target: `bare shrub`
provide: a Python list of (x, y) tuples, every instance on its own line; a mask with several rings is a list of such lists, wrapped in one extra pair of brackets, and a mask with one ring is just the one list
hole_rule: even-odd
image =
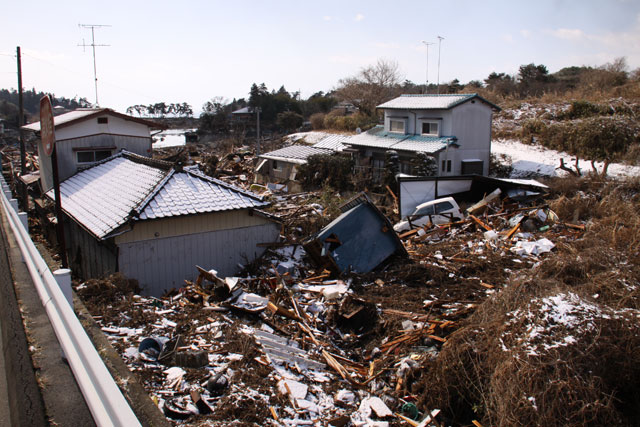
[(310, 122), (313, 129), (314, 130), (319, 130), (324, 129), (325, 125), (324, 122), (325, 118), (325, 114), (323, 113), (316, 113), (310, 116)]
[(534, 268), (512, 278), (509, 286), (482, 304), (460, 329), (451, 335), (435, 362), (426, 362), (426, 373), (414, 387), (414, 392), (420, 396), (420, 406), (445, 408), (455, 422), (466, 423), (478, 418), (485, 425), (507, 426), (526, 425), (555, 426), (637, 425), (640, 420), (640, 330), (640, 270), (639, 266), (640, 220), (640, 179), (632, 179), (622, 183), (587, 181), (572, 195), (562, 195), (551, 202), (551, 207), (562, 217), (578, 208), (580, 220), (587, 221), (587, 230), (574, 242), (558, 240), (556, 250)]

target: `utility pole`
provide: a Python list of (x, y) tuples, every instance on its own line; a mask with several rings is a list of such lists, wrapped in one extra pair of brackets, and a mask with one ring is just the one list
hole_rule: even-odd
[(257, 119), (257, 154), (258, 156), (261, 154), (261, 150), (260, 131), (260, 115), (261, 109), (260, 107), (256, 107)]
[(424, 94), (427, 94), (428, 92), (428, 75), (429, 55), (429, 46), (435, 44), (433, 43), (427, 42), (423, 40), (422, 43), (426, 46), (427, 50), (427, 54), (426, 73), (426, 84)]
[(95, 44), (95, 28), (105, 27), (109, 27), (112, 25), (92, 25), (78, 24), (80, 28), (91, 28), (92, 41), (90, 45), (86, 45), (83, 39), (83, 43), (78, 45), (84, 48), (90, 46), (92, 47), (93, 59), (94, 76), (95, 90), (96, 106), (99, 106), (98, 95), (98, 82), (97, 75), (96, 58), (95, 47), (106, 47), (110, 45), (102, 44)]
[(437, 80), (438, 78), (437, 89), (437, 94), (439, 95), (440, 88), (439, 85), (440, 64), (440, 59), (441, 41), (445, 39), (444, 38), (440, 36), (437, 36), (438, 40), (439, 40), (438, 45), (439, 43), (438, 60), (438, 75)]
[[(19, 109), (19, 122), (18, 120), (19, 132), (20, 158), (21, 164), (21, 176), (27, 175), (26, 162), (26, 153), (22, 127), (24, 123), (23, 87), (22, 80), (21, 55), (21, 49), (18, 45), (16, 49), (17, 63), (18, 93)], [(24, 212), (28, 212), (28, 204), (26, 184), (22, 183), (18, 188)]]

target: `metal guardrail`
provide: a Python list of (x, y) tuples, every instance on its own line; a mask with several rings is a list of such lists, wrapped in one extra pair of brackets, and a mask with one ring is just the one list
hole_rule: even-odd
[[(2, 189), (0, 197), (2, 206), (7, 215), (8, 221), (18, 243), (23, 258), (67, 360), (95, 421), (98, 426), (141, 426), (140, 422), (126, 400), (79, 321), (51, 271), (33, 243), (18, 213), (16, 201), (8, 198), (11, 194), (4, 178), (0, 174), (0, 182)], [(19, 214), (23, 217), (27, 214)]]

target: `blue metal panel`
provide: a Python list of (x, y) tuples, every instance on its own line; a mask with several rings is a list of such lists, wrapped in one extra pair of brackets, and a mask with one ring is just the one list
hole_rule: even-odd
[[(398, 245), (401, 245), (394, 232), (388, 225), (386, 219), (367, 203), (363, 203), (344, 213), (321, 231), (315, 239), (323, 244), (325, 249), (335, 262), (341, 271), (369, 272), (398, 250)], [(341, 244), (335, 244), (324, 242), (329, 237), (337, 238)]]

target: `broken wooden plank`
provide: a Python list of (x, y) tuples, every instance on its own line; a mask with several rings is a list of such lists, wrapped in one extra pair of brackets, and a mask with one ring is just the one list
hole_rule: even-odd
[(490, 227), (480, 219), (473, 215), (469, 215), (470, 218), (479, 225), (487, 231), (492, 231), (492, 228)]
[(267, 309), (273, 313), (278, 314), (296, 321), (300, 321), (303, 320), (299, 317), (293, 312), (289, 310), (279, 306), (270, 301), (269, 301), (267, 305)]

